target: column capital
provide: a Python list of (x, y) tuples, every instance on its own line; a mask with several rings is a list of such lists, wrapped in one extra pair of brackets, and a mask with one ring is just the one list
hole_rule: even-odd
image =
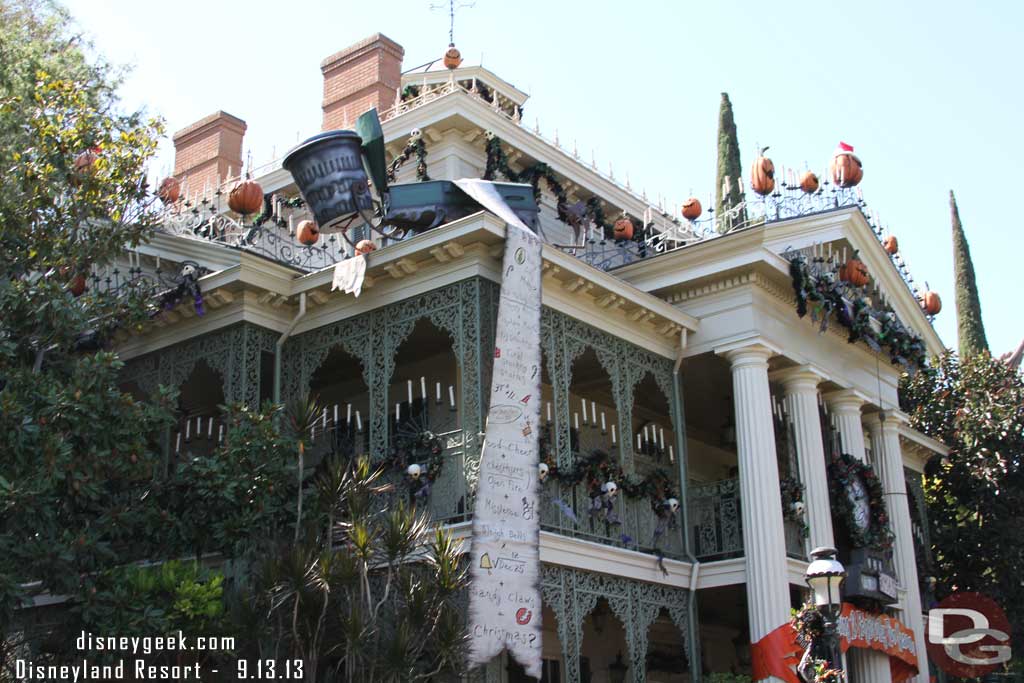
[(724, 356), (731, 364), (733, 368), (756, 365), (767, 367), (768, 360), (779, 352), (775, 349), (762, 343), (749, 343), (741, 346), (729, 347), (714, 350), (716, 354)]
[(898, 410), (880, 410), (865, 416), (865, 423), (870, 433), (883, 432), (898, 432), (902, 426), (909, 425), (910, 419), (908, 415)]
[(769, 380), (780, 382), (789, 393), (802, 389), (807, 390), (816, 390), (818, 385), (829, 378), (824, 372), (811, 365), (802, 365), (775, 371), (769, 374)]
[(822, 395), (829, 408), (839, 413), (847, 413), (860, 412), (861, 406), (868, 402), (868, 398), (854, 389), (844, 389), (835, 391)]

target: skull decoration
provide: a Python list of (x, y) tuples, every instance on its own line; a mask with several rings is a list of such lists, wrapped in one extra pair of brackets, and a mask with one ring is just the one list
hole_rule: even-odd
[(680, 504), (678, 499), (674, 498), (670, 498), (665, 501), (665, 503), (670, 513), (675, 513), (679, 510)]
[(422, 135), (422, 131), (418, 128), (413, 128), (410, 132), (410, 143), (414, 143), (420, 139)]
[(189, 278), (197, 276), (197, 271), (196, 266), (190, 263), (185, 263), (181, 269), (181, 276), (184, 278)]
[(805, 510), (805, 504), (801, 501), (796, 501), (790, 505), (793, 514), (797, 517), (803, 517)]
[(406, 472), (409, 477), (414, 480), (418, 480), (422, 473), (422, 469), (421, 465), (413, 463), (408, 466)]
[(549, 473), (549, 466), (547, 463), (541, 462), (538, 466), (539, 481), (544, 483)]
[(489, 130), (485, 131), (485, 137), (487, 140), (491, 140), (495, 138), (495, 134), (492, 130)]
[(610, 481), (602, 485), (601, 489), (603, 493), (607, 499), (611, 499), (615, 497), (617, 493), (618, 487), (616, 483), (612, 481)]

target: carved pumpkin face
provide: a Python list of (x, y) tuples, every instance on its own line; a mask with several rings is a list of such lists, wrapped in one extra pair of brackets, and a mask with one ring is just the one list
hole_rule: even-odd
[(297, 231), (297, 238), (299, 242), (307, 246), (315, 244), (320, 239), (320, 232), (315, 221), (306, 219), (299, 223)]
[(767, 157), (759, 156), (754, 161), (751, 170), (751, 189), (759, 195), (764, 196), (773, 192), (775, 188), (774, 171), (775, 171), (773, 162)]
[(358, 255), (365, 255), (375, 250), (376, 250), (376, 245), (372, 241), (368, 240), (361, 240), (356, 244), (355, 249), (355, 253)]
[(806, 171), (800, 178), (800, 187), (802, 191), (808, 194), (812, 194), (818, 190), (820, 185), (818, 176), (814, 173), (810, 171)]
[(450, 44), (448, 49), (445, 53), (443, 60), (444, 66), (449, 69), (455, 69), (459, 67), (463, 61), (460, 52), (455, 48), (453, 44)]
[(614, 239), (619, 240), (629, 240), (633, 238), (634, 234), (634, 227), (632, 221), (627, 217), (623, 217), (614, 222), (613, 231)]
[(941, 310), (942, 305), (939, 295), (933, 291), (927, 291), (924, 295), (922, 301), (922, 307), (927, 315), (932, 316), (937, 315)]
[(263, 201), (263, 192), (261, 186), (256, 181), (249, 179), (243, 179), (236, 183), (229, 193), (228, 198), (228, 204), (230, 209), (238, 214), (245, 215), (257, 212), (262, 207)]
[(164, 204), (173, 204), (180, 198), (181, 190), (181, 185), (178, 179), (172, 176), (169, 176), (161, 181), (157, 192), (158, 196)]
[(856, 258), (851, 258), (841, 267), (839, 273), (840, 279), (854, 286), (863, 286), (867, 284), (868, 280), (868, 272), (866, 267), (863, 262)]
[(831, 164), (831, 171), (833, 182), (840, 187), (847, 188), (856, 186), (861, 180), (863, 176), (863, 171), (861, 162), (858, 157), (851, 152), (841, 152), (836, 153), (833, 158)]
[(891, 255), (895, 255), (898, 251), (898, 242), (896, 237), (892, 235), (888, 235), (883, 242), (883, 246), (886, 252)]
[(682, 205), (682, 214), (684, 218), (691, 221), (696, 220), (702, 213), (702, 206), (699, 200), (695, 197), (689, 197)]

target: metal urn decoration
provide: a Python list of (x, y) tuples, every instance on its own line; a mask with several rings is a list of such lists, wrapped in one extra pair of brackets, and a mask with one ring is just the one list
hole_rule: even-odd
[(372, 211), (373, 205), (362, 157), (362, 139), (356, 132), (345, 130), (331, 130), (311, 137), (294, 148), (283, 160), (283, 167), (291, 173), (303, 199), (312, 212), (321, 232), (340, 231), (334, 226), (344, 219), (358, 213)]

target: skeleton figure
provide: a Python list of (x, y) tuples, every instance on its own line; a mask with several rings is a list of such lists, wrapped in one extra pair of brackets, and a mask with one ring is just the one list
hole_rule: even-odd
[(679, 509), (680, 504), (677, 498), (669, 498), (653, 506), (658, 520), (654, 533), (654, 540), (655, 544), (664, 535), (667, 530), (676, 528), (676, 515)]
[(406, 469), (406, 473), (411, 497), (414, 502), (419, 499), (426, 499), (430, 493), (431, 483), (429, 478), (426, 474), (426, 468), (420, 464), (412, 463)]
[(621, 523), (615, 510), (615, 500), (618, 490), (617, 483), (610, 481), (601, 485), (598, 491), (593, 493), (591, 499), (590, 514), (592, 519), (597, 518), (604, 522), (607, 525), (617, 525)]
[(542, 462), (538, 466), (538, 472), (539, 480), (542, 484), (546, 479), (549, 473), (549, 464)]

